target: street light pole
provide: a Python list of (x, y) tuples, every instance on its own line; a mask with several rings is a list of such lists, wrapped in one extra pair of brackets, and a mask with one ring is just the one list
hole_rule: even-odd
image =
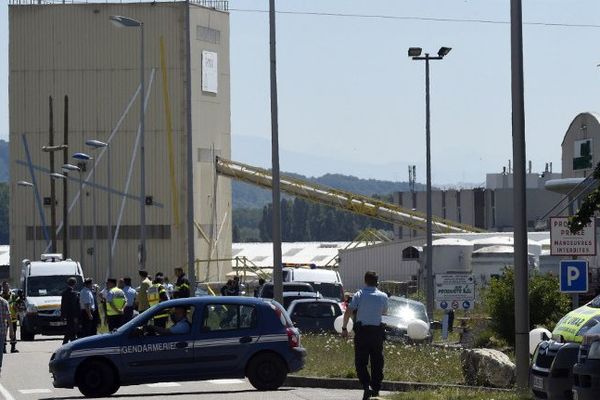
[(277, 81), (276, 68), (276, 27), (275, 0), (269, 0), (269, 7), (270, 47), (270, 62), (271, 114), (272, 142), (272, 229), (273, 251), (273, 281), (274, 299), (281, 304), (283, 304), (283, 281), (282, 260), (281, 237), (281, 212), (280, 189), (280, 169), (279, 160), (278, 117)]
[[(62, 169), (65, 173), (69, 171), (78, 172), (79, 174), (79, 203), (80, 201), (79, 210), (79, 244), (80, 250), (79, 257), (79, 261), (83, 262), (84, 255), (83, 246), (83, 170), (78, 166), (71, 164), (65, 163), (62, 167)], [(81, 152), (76, 154), (82, 154)]]
[(414, 60), (421, 60), (425, 61), (425, 80), (426, 102), (426, 199), (426, 254), (425, 271), (426, 301), (427, 311), (429, 315), (433, 315), (434, 307), (434, 285), (433, 262), (433, 252), (432, 243), (433, 239), (432, 224), (432, 193), (431, 170), (431, 137), (430, 114), (430, 60), (441, 60), (450, 52), (451, 48), (445, 47), (440, 48), (437, 56), (432, 56), (428, 53), (421, 57), (422, 48), (413, 47), (409, 48), (408, 55)]
[(145, 88), (145, 79), (144, 72), (145, 68), (144, 51), (144, 26), (143, 22), (128, 17), (120, 16), (109, 16), (112, 23), (119, 27), (129, 28), (131, 27), (140, 28), (140, 122), (140, 213), (140, 239), (138, 249), (138, 266), (140, 270), (145, 270), (146, 260), (146, 218), (145, 209), (146, 205), (145, 172), (145, 112), (144, 108)]
[(526, 186), (526, 152), (525, 129), (524, 96), (523, 51), (522, 20), (522, 5), (521, 0), (511, 0), (511, 70), (512, 92), (512, 127), (514, 172), (513, 173), (514, 189), (513, 193), (514, 245), (514, 265), (515, 335), (516, 383), (517, 390), (523, 393), (528, 392), (529, 355), (529, 307), (528, 284), (529, 274), (528, 270)]
[[(110, 171), (111, 173), (110, 164), (111, 163), (110, 156), (110, 147), (108, 143), (93, 139), (86, 140), (85, 144), (93, 149), (94, 153), (94, 157), (97, 161), (97, 150), (103, 148), (107, 148), (107, 174), (108, 172), (107, 180), (108, 192), (107, 190), (108, 202), (107, 231), (108, 253), (108, 257), (107, 278), (111, 277), (112, 269), (112, 229), (111, 206), (111, 182)], [(96, 163), (94, 163), (94, 169), (93, 173), (94, 179), (94, 186), (96, 182)], [(96, 214), (95, 205), (94, 203), (94, 219)], [(96, 221), (94, 221), (94, 230), (96, 230)], [(96, 251), (94, 251), (94, 257), (96, 257)], [(95, 194), (94, 196), (94, 202), (95, 200)]]

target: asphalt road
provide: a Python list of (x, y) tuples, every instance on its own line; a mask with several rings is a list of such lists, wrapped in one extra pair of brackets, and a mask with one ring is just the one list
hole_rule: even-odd
[[(110, 398), (123, 399), (148, 399), (175, 398), (179, 399), (268, 400), (357, 400), (362, 398), (362, 392), (354, 390), (340, 390), (301, 388), (283, 388), (275, 392), (258, 392), (245, 380), (221, 380), (215, 381), (181, 382), (183, 383), (168, 382), (157, 384), (129, 386), (122, 388)], [(0, 397), (6, 400), (35, 399), (79, 399), (84, 398), (77, 389), (57, 389), (53, 388), (50, 374), (48, 370), (48, 362), (53, 351), (61, 345), (61, 341), (57, 338), (43, 337), (38, 336), (35, 342), (18, 342), (19, 354), (5, 354), (0, 377)]]

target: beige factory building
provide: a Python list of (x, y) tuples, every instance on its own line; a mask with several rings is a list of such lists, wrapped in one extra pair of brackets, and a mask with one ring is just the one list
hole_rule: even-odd
[[(226, 1), (208, 1), (133, 3), (92, 3), (63, 4), (59, 1), (36, 1), (10, 0), (9, 90), (10, 120), (11, 194), (10, 213), (11, 281), (18, 281), (22, 259), (37, 259), (47, 248), (46, 233), (50, 235), (51, 207), (50, 195), (49, 154), (41, 151), (42, 146), (49, 144), (49, 95), (54, 99), (54, 144), (63, 144), (65, 95), (69, 97), (68, 122), (69, 163), (77, 162), (70, 156), (76, 152), (95, 153), (84, 143), (89, 138), (111, 143), (112, 192), (109, 196), (107, 185), (108, 154), (97, 149), (97, 265), (93, 261), (93, 188), (86, 184), (83, 191), (83, 222), (79, 217), (79, 178), (76, 172), (69, 175), (67, 203), (72, 208), (69, 217), (69, 257), (82, 262), (85, 274), (102, 281), (106, 278), (109, 249), (108, 234), (108, 203), (112, 205), (112, 227), (116, 234), (119, 215), (124, 207), (115, 244), (113, 276), (131, 275), (137, 280), (140, 209), (140, 173), (139, 150), (133, 159), (139, 122), (140, 42), (139, 28), (116, 28), (108, 19), (116, 14), (144, 22), (146, 91), (147, 103), (145, 126), (146, 176), (147, 271), (162, 271), (172, 276), (174, 266), (188, 266), (188, 224), (194, 224), (194, 251), (196, 260), (227, 258), (231, 256), (231, 189), (229, 179), (216, 177), (213, 156), (230, 157), (230, 104), (229, 17)], [(198, 262), (196, 271), (199, 280), (220, 280), (232, 268), (228, 262)], [(188, 138), (190, 134), (192, 146), (194, 221), (187, 219)], [(59, 226), (63, 220), (63, 182), (56, 181), (56, 221)], [(63, 151), (56, 153), (56, 171), (60, 172), (63, 161)], [(17, 185), (20, 180), (35, 182), (37, 190)], [(83, 226), (83, 255), (80, 250), (80, 222)], [(32, 205), (36, 191), (42, 211)], [(60, 232), (56, 251), (64, 252)], [(93, 163), (88, 161), (84, 178), (91, 172)], [(161, 60), (161, 38), (164, 44), (164, 56)], [(34, 223), (37, 237), (34, 251)]]

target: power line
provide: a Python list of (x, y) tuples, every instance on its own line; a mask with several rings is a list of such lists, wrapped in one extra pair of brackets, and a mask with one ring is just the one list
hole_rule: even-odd
[[(421, 21), (428, 22), (472, 23), (500, 25), (509, 25), (511, 21), (505, 20), (481, 19), (451, 18), (412, 16), (365, 14), (339, 13), (327, 12), (295, 11), (276, 11), (277, 14), (330, 17), (349, 18), (374, 19), (399, 20)], [(574, 28), (586, 28), (599, 29), (600, 25), (594, 24), (557, 23), (537, 21), (523, 22), (524, 25), (536, 26)], [(242, 9), (230, 8), (229, 11), (251, 13), (268, 13), (268, 10), (252, 9)]]

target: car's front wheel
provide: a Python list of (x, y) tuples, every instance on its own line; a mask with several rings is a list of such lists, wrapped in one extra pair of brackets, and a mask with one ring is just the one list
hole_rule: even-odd
[(263, 353), (255, 356), (250, 360), (247, 369), (247, 376), (252, 386), (261, 391), (265, 391), (276, 390), (283, 385), (287, 376), (287, 366), (280, 356), (272, 353)]
[(81, 393), (86, 397), (94, 398), (110, 396), (116, 392), (119, 388), (119, 384), (114, 372), (110, 366), (105, 362), (94, 360), (83, 364), (78, 371), (76, 379), (76, 383)]

